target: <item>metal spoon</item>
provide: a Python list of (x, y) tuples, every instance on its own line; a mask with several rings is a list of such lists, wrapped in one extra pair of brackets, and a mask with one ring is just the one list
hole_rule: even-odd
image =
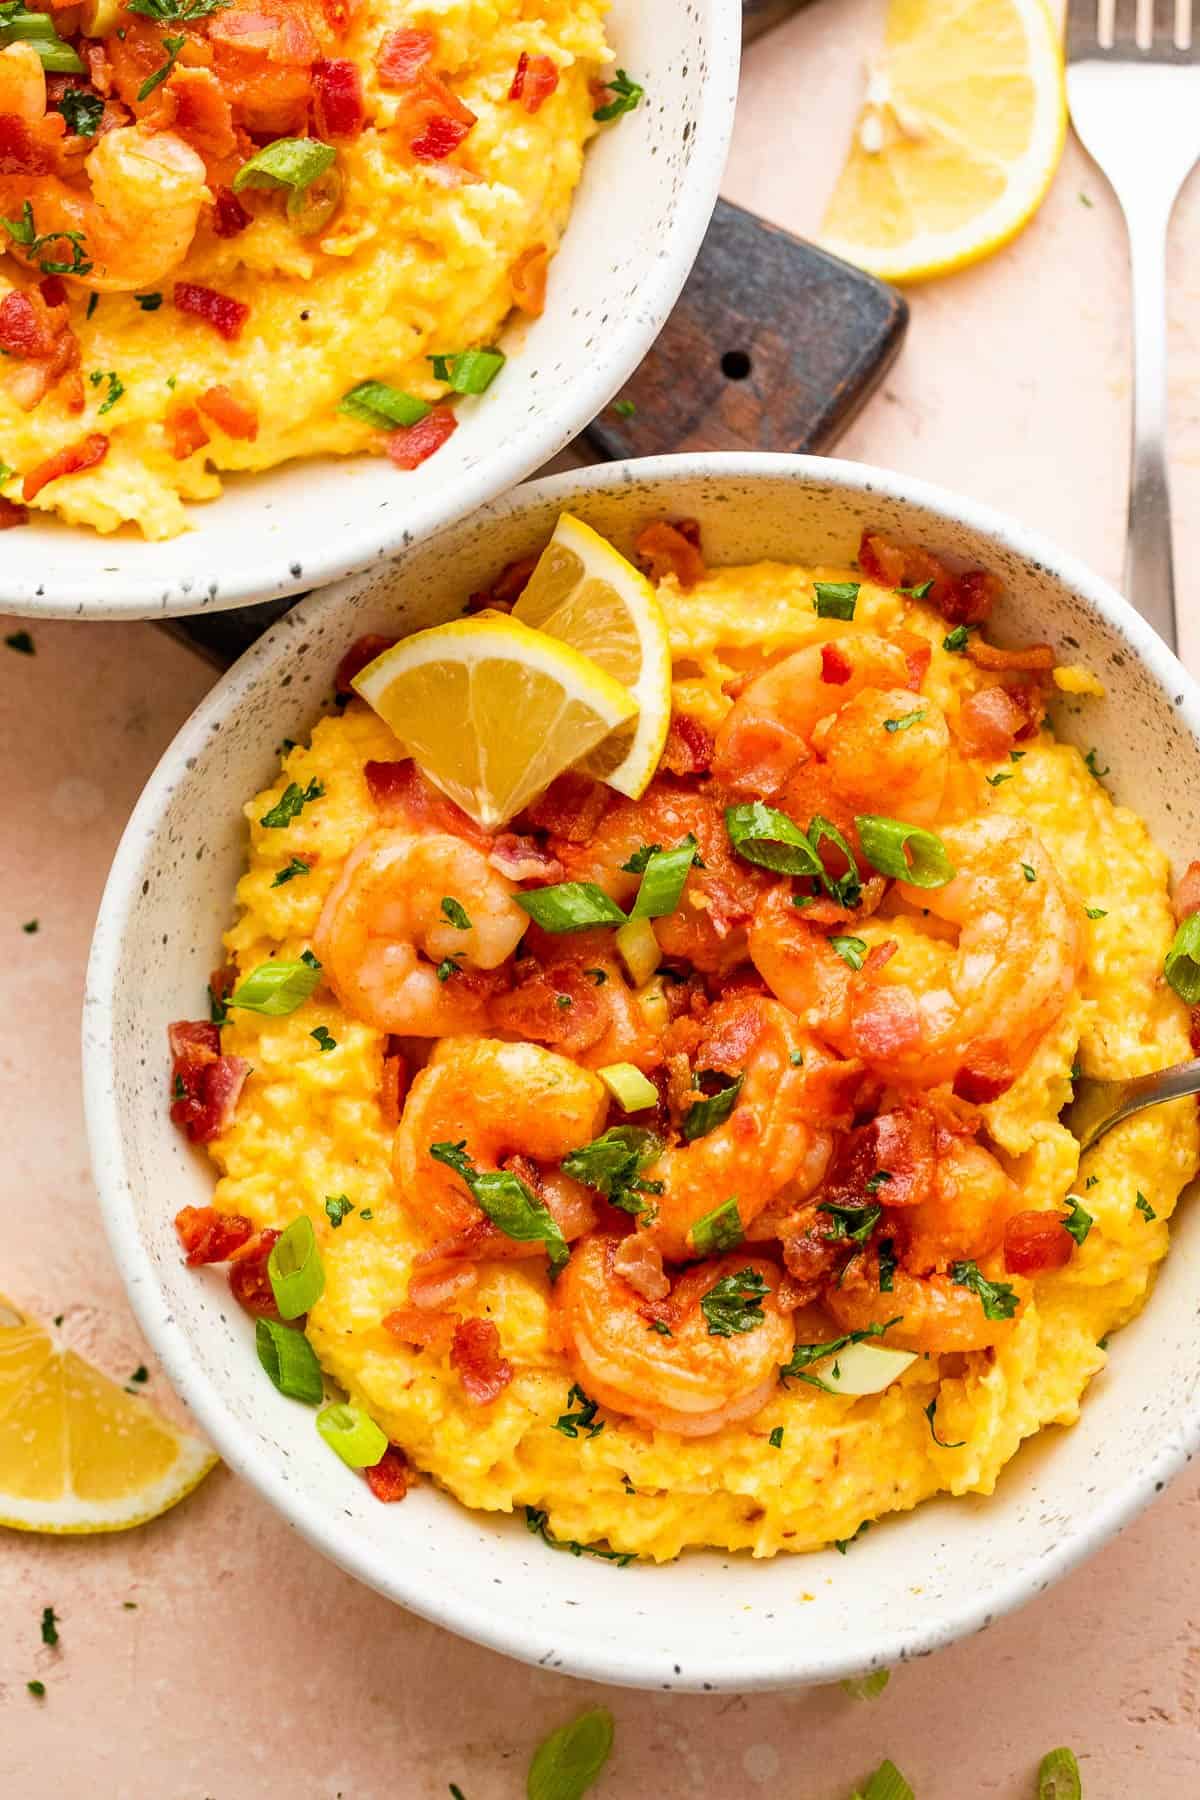
[(1113, 1127), (1146, 1108), (1200, 1093), (1200, 1058), (1127, 1080), (1103, 1080), (1080, 1077), (1075, 1084), (1075, 1098), (1062, 1114), (1062, 1121), (1078, 1140), (1082, 1151), (1089, 1149)]

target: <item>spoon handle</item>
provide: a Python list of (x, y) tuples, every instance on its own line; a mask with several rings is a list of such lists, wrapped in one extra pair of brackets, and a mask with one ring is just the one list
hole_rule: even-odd
[(1082, 1079), (1076, 1085), (1075, 1099), (1065, 1115), (1068, 1126), (1079, 1140), (1082, 1151), (1088, 1149), (1117, 1124), (1147, 1108), (1200, 1093), (1200, 1057), (1125, 1081), (1106, 1081)]

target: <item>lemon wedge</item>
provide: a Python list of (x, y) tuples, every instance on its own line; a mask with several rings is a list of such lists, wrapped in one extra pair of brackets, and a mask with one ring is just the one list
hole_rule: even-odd
[(1036, 212), (1059, 162), (1067, 123), (1059, 34), (1042, 0), (889, 0), (885, 50), (868, 68), (867, 92), (851, 146), (822, 224), (823, 247), (887, 280), (913, 280), (951, 271), (988, 255), (1011, 239)]
[(47, 1533), (80, 1534), (124, 1530), (158, 1516), (185, 1497), (218, 1460), (201, 1438), (176, 1428), (144, 1399), (131, 1395), (54, 1337), (48, 1329), (0, 1298), (0, 1526)]
[(397, 734), (427, 776), (486, 830), (500, 827), (547, 787), (550, 781), (636, 715), (637, 703), (627, 689), (591, 660), (563, 642), (503, 614), (487, 613), (413, 634), (386, 651), (353, 679), (352, 685)]
[(624, 725), (581, 761), (581, 769), (634, 799), (646, 789), (657, 767), (667, 735), (671, 710), (671, 653), (667, 620), (650, 581), (592, 528), (569, 513), (562, 515), (511, 616), (563, 641), (593, 661), (632, 693), (639, 708), (636, 720)]

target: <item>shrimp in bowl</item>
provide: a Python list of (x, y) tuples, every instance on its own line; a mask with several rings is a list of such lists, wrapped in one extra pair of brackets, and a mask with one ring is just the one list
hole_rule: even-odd
[[(263, 1326), (266, 1368), (298, 1391), (300, 1362), (345, 1391), (322, 1431), (385, 1500), (423, 1476), (481, 1512), (527, 1511), (540, 1536), (615, 1563), (705, 1547), (765, 1556), (846, 1544), (861, 1525), (942, 1494), (988, 1494), (1025, 1439), (1075, 1416), (1116, 1332), (1148, 1292), (1178, 1191), (1200, 1163), (1195, 1114), (1176, 1107), (1153, 1133), (1123, 1127), (1084, 1158), (1062, 1117), (1076, 1075), (1185, 1056), (1189, 1034), (1164, 857), (1052, 725), (1054, 651), (993, 646), (984, 616), (997, 584), (869, 534), (856, 568), (709, 567), (688, 522), (657, 521), (652, 542), (674, 669), (670, 728), (639, 780), (591, 747), (499, 822), (409, 749), (352, 683), (247, 808), (250, 847), (210, 1018), (175, 1024), (169, 1106), (220, 1173), (212, 1208), (179, 1221), (190, 1260), (227, 1264), (235, 1297)], [(524, 594), (529, 568), (508, 569), (476, 604), (494, 621)], [(353, 653), (354, 669), (390, 653), (378, 642)], [(747, 625), (770, 598), (761, 647)]]

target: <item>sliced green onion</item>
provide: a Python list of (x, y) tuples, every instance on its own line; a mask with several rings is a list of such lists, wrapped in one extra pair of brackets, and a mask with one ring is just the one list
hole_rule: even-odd
[(584, 1713), (546, 1738), (535, 1752), (528, 1772), (526, 1790), (527, 1800), (578, 1800), (596, 1780), (611, 1754), (614, 1732), (613, 1714), (606, 1708), (597, 1708)]
[(890, 1671), (886, 1668), (876, 1670), (862, 1677), (843, 1679), (840, 1685), (851, 1698), (869, 1700), (877, 1699), (887, 1687), (890, 1677)]
[(506, 362), (504, 353), (496, 349), (473, 349), (464, 352), (435, 354), (429, 357), (435, 378), (448, 383), (454, 393), (477, 395), (484, 393)]
[(322, 976), (322, 965), (314, 958), (291, 961), (275, 961), (260, 965), (239, 983), (227, 1000), (226, 1006), (252, 1011), (265, 1016), (280, 1017), (292, 1013), (310, 997), (320, 983)]
[(1078, 1245), (1082, 1245), (1086, 1239), (1094, 1222), (1093, 1216), (1085, 1210), (1078, 1196), (1069, 1193), (1065, 1198), (1064, 1204), (1068, 1205), (1071, 1210), (1062, 1220), (1064, 1228)]
[(58, 36), (52, 16), (46, 13), (18, 11), (10, 14), (5, 7), (0, 23), (0, 48), (18, 42), (28, 42), (36, 51), (46, 73), (82, 73), (86, 65), (74, 49)]
[(819, 617), (848, 621), (853, 620), (860, 584), (855, 582), (839, 583), (815, 581), (813, 585), (814, 597), (814, 609)]
[(456, 1172), (464, 1182), (478, 1207), (497, 1228), (514, 1241), (543, 1243), (548, 1254), (552, 1276), (564, 1266), (569, 1256), (569, 1249), (556, 1220), (546, 1207), (517, 1175), (505, 1170), (477, 1171), (466, 1153), (466, 1139), (457, 1143), (443, 1142), (430, 1145), (430, 1155)]
[(272, 1247), (268, 1260), (268, 1274), (278, 1310), (283, 1319), (290, 1320), (305, 1314), (320, 1298), (325, 1286), (325, 1273), (312, 1224), (307, 1215), (300, 1215), (288, 1225)]
[(633, 1064), (626, 1062), (601, 1067), (597, 1072), (613, 1097), (625, 1112), (635, 1112), (657, 1104), (658, 1092), (653, 1083)]
[(1200, 1004), (1200, 912), (1187, 917), (1179, 927), (1164, 960), (1164, 973), (1167, 983), (1188, 1006)]
[(1038, 1800), (1082, 1800), (1082, 1788), (1080, 1772), (1074, 1753), (1069, 1748), (1061, 1747), (1048, 1752), (1039, 1764), (1038, 1779)]
[(294, 191), (306, 188), (329, 169), (336, 159), (336, 150), (332, 145), (311, 138), (281, 138), (259, 150), (240, 166), (232, 181), (232, 190), (237, 194), (247, 188), (271, 189), (285, 187)]
[(855, 821), (864, 855), (874, 868), (884, 875), (902, 880), (915, 887), (930, 889), (946, 885), (955, 875), (942, 841), (936, 834), (900, 821), (877, 815), (860, 815)]
[(661, 962), (661, 949), (651, 921), (640, 917), (622, 925), (615, 935), (615, 945), (635, 987), (642, 988), (654, 974)]
[(886, 1759), (868, 1780), (863, 1792), (862, 1800), (915, 1800), (913, 1789), (893, 1763)]
[(259, 1361), (278, 1391), (311, 1405), (319, 1405), (324, 1396), (321, 1368), (309, 1341), (302, 1331), (269, 1319), (259, 1318), (256, 1324), (256, 1349)]
[(740, 1073), (730, 1079), (727, 1086), (710, 1096), (703, 1096), (695, 1100), (683, 1118), (681, 1125), (681, 1134), (686, 1142), (691, 1142), (707, 1134), (725, 1122), (733, 1111), (744, 1081), (744, 1074)]
[(726, 826), (733, 849), (745, 860), (778, 873), (823, 878), (824, 870), (820, 859), (808, 837), (795, 822), (785, 814), (758, 801), (727, 807), (725, 815)]
[(336, 1403), (325, 1407), (317, 1416), (316, 1423), (320, 1435), (348, 1466), (354, 1469), (372, 1467), (380, 1461), (388, 1448), (387, 1437), (377, 1424), (361, 1409), (350, 1404)]
[(697, 847), (694, 841), (682, 843), (669, 851), (653, 851), (647, 859), (639, 889), (630, 913), (631, 920), (667, 917), (678, 908), (687, 877), (696, 855)]
[(411, 426), (427, 416), (431, 409), (427, 403), (387, 384), (376, 381), (363, 381), (347, 392), (339, 403), (338, 411), (376, 429), (388, 429), (395, 426)]
[(861, 881), (855, 854), (845, 836), (833, 822), (818, 813), (810, 820), (807, 836), (819, 857), (821, 844), (826, 841), (832, 842), (847, 860), (847, 872), (836, 880), (830, 877), (821, 862), (820, 877), (829, 895), (839, 904), (849, 909), (857, 907), (861, 898)]
[(311, 237), (323, 229), (339, 205), (343, 190), (343, 178), (339, 168), (331, 167), (307, 186), (290, 191), (286, 204), (286, 214), (297, 235), (301, 237)]
[(744, 1233), (736, 1196), (731, 1197), (692, 1224), (689, 1235), (695, 1248), (703, 1257), (734, 1249), (741, 1243)]
[(568, 882), (516, 893), (511, 897), (542, 929), (555, 934), (569, 933), (607, 924), (624, 925), (627, 916), (616, 903), (596, 885), (588, 882)]

